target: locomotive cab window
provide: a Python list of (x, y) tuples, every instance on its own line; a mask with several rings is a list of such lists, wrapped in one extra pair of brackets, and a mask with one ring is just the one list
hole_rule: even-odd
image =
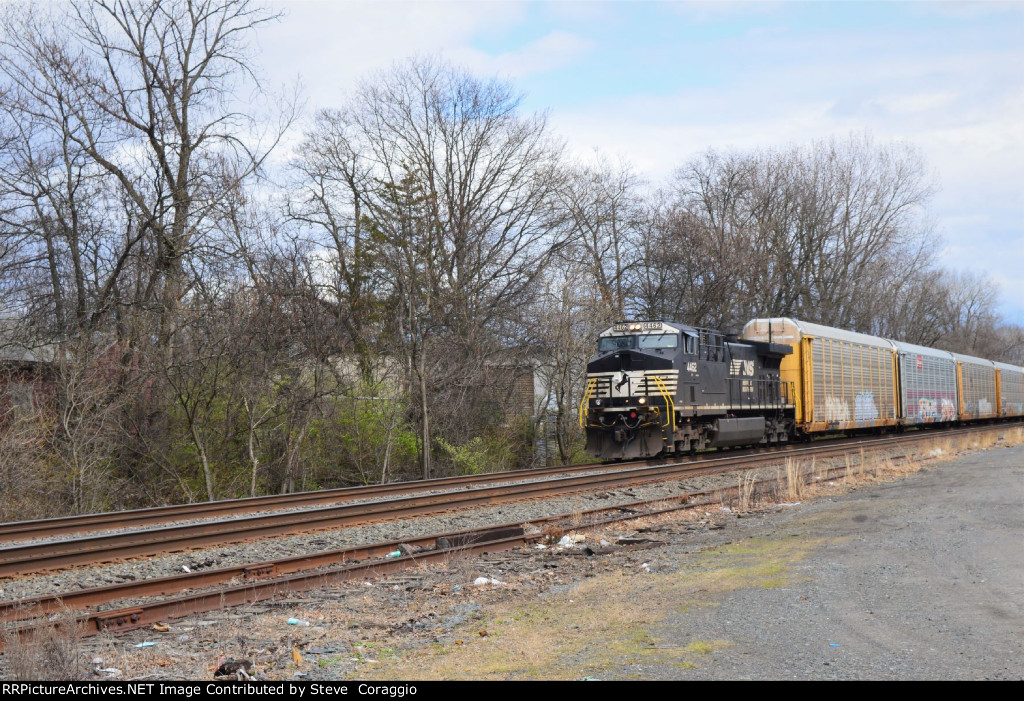
[(697, 351), (697, 341), (696, 337), (684, 333), (684, 352), (688, 355), (696, 355)]
[(638, 337), (638, 347), (641, 349), (674, 349), (678, 347), (679, 343), (679, 339), (678, 334), (672, 333), (663, 333), (659, 334), (643, 335)]
[(610, 351), (631, 349), (635, 347), (636, 337), (629, 334), (629, 336), (622, 336), (604, 337), (599, 340), (599, 352), (606, 352)]

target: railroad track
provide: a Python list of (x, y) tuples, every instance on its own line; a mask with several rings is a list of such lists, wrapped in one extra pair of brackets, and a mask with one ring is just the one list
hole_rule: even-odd
[(616, 466), (596, 464), (565, 465), (518, 472), (503, 472), (385, 484), (341, 488), (317, 491), (147, 508), (143, 509), (7, 523), (0, 524), (0, 543), (61, 535), (140, 526), (185, 520), (338, 503), (469, 487), (495, 482), (525, 480), (589, 471), (602, 471)]
[(764, 455), (688, 463), (626, 468), (585, 476), (570, 476), (461, 491), (402, 497), (381, 501), (337, 505), (298, 511), (245, 517), (20, 545), (0, 549), (0, 576), (8, 577), (133, 557), (152, 555), (214, 545), (223, 545), (261, 538), (430, 515), (461, 509), (568, 495), (582, 492), (721, 473), (737, 469), (741, 465), (758, 465), (765, 461)]
[[(309, 590), (340, 581), (375, 576), (413, 565), (481, 552), (492, 552), (531, 543), (542, 537), (538, 532), (528, 533), (520, 523), (407, 539), (400, 543), (425, 549), (412, 555), (395, 558), (381, 558), (401, 545), (396, 541), (314, 553), (265, 562), (81, 590), (54, 595), (0, 603), (0, 620), (15, 621), (13, 631), (29, 636), (37, 623), (21, 619), (49, 613), (64, 606), (79, 610), (123, 601), (158, 596), (180, 595), (121, 608), (90, 611), (80, 616), (86, 635), (101, 631), (129, 630), (165, 620), (235, 605), (265, 600), (284, 592)], [(629, 520), (707, 504), (737, 497), (740, 488), (735, 486), (656, 499), (660, 508), (652, 510), (649, 500), (615, 505), (574, 514), (560, 514), (530, 521), (533, 527), (572, 520), (576, 530), (600, 527), (616, 521)], [(944, 437), (944, 433), (923, 433), (885, 441), (876, 440), (810, 447), (788, 451), (785, 457), (826, 457), (858, 449), (879, 450)], [(632, 484), (678, 477), (686, 472), (654, 479), (648, 471), (679, 467), (683, 465), (664, 465), (644, 468), (630, 468), (592, 477), (606, 479), (599, 488), (605, 488), (611, 480), (629, 479), (625, 473), (632, 473)], [(715, 466), (704, 465), (701, 469), (723, 472), (755, 460), (774, 462), (779, 456), (762, 454), (718, 459)], [(775, 481), (767, 478), (747, 486), (756, 492)], [(846, 466), (823, 471), (826, 479), (844, 474)], [(967, 432), (1002, 430), (1005, 426), (975, 427)], [(558, 479), (573, 490), (581, 485), (568, 483), (583, 477)], [(953, 433), (963, 436), (964, 428)]]
[[(575, 474), (619, 470), (633, 466), (675, 464), (669, 459), (654, 461), (636, 461), (601, 464), (595, 463), (548, 467), (522, 471), (489, 473), (376, 485), (359, 486), (307, 492), (166, 506), (16, 522), (0, 523), (0, 542), (9, 542), (50, 538), (55, 536), (148, 526), (158, 524), (276, 510), (334, 504), (424, 493), (434, 491), (456, 490), (499, 482), (528, 481)], [(800, 443), (773, 447), (729, 452), (729, 457), (752, 455), (773, 455), (801, 449)], [(896, 436), (887, 435), (870, 438), (850, 438), (834, 439), (831, 444), (844, 445), (872, 440), (893, 440)], [(691, 464), (720, 459), (720, 453), (694, 455), (684, 461)], [(928, 436), (938, 437), (941, 433), (929, 431)]]
[(381, 501), (341, 504), (280, 513), (265, 514), (25, 544), (0, 548), (0, 577), (9, 577), (133, 557), (148, 556), (216, 545), (224, 545), (255, 539), (443, 513), (448, 511), (528, 500), (563, 496), (582, 492), (716, 474), (739, 469), (757, 467), (781, 457), (824, 457), (845, 453), (853, 447), (879, 449), (894, 444), (892, 438), (797, 447), (779, 453), (739, 455), (688, 462), (622, 467), (593, 474), (565, 476), (464, 489), (459, 491), (396, 497)]
[[(255, 539), (437, 514), (460, 509), (563, 496), (583, 492), (717, 474), (738, 469), (753, 468), (784, 458), (825, 457), (842, 454), (855, 449), (878, 450), (903, 442), (940, 438), (947, 434), (929, 432), (902, 436), (888, 436), (794, 447), (779, 452), (736, 455), (677, 463), (610, 466), (598, 473), (529, 480), (493, 486), (464, 485), (463, 490), (396, 497), (380, 501), (338, 504), (288, 512), (256, 515), (24, 544), (0, 548), (0, 577), (10, 577), (134, 557), (149, 556), (203, 547), (226, 545)], [(962, 435), (966, 429), (957, 429), (954, 435)]]
[[(133, 598), (160, 596), (186, 591), (184, 595), (107, 610), (94, 610), (78, 617), (84, 635), (131, 630), (190, 615), (267, 600), (281, 594), (305, 591), (355, 579), (371, 578), (417, 565), (444, 562), (451, 558), (501, 551), (541, 541), (546, 536), (541, 526), (564, 524), (567, 530), (586, 531), (616, 523), (705, 506), (738, 496), (738, 485), (690, 493), (667, 499), (659, 498), (534, 519), (529, 522), (486, 526), (478, 529), (361, 546), (253, 564), (74, 591), (63, 594), (0, 603), (0, 620), (23, 621), (11, 629), (22, 635), (29, 635), (39, 625), (31, 619), (66, 608), (81, 609)], [(385, 556), (401, 545), (414, 545), (425, 550), (393, 559)], [(755, 493), (776, 482), (773, 478), (754, 482), (751, 487)], [(821, 473), (827, 478), (842, 474), (846, 468), (835, 467)], [(807, 482), (816, 477), (807, 473)]]

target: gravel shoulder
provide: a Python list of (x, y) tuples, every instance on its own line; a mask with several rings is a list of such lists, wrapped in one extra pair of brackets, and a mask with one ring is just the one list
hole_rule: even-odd
[(684, 674), (665, 663), (621, 665), (609, 670), (614, 676), (640, 674), (647, 678), (862, 679), (1022, 679), (1024, 670), (1024, 448), (984, 451), (899, 481), (854, 492), (837, 499), (811, 503), (794, 512), (743, 525), (741, 538), (774, 543), (788, 539), (818, 543), (804, 558), (791, 564), (785, 585), (738, 588), (716, 600), (715, 605), (668, 617), (656, 626), (654, 635), (678, 644), (694, 638), (727, 642)]

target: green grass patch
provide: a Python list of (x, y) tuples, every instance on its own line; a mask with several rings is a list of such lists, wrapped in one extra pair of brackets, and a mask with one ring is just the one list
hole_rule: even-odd
[(690, 643), (682, 649), (684, 652), (698, 655), (707, 655), (724, 648), (732, 645), (732, 643), (720, 640), (709, 641), (697, 640)]

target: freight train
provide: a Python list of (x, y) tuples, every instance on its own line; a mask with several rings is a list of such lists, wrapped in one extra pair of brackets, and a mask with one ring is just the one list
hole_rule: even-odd
[(913, 426), (949, 424), (1024, 416), (1024, 368), (788, 318), (766, 318), (749, 321), (739, 336), (667, 321), (633, 321), (616, 323), (599, 334), (597, 354), (587, 363), (586, 383), (579, 408), (580, 425), (585, 429), (588, 455), (607, 460), (638, 458), (690, 453), (707, 448), (780, 444), (831, 432), (900, 430)]

